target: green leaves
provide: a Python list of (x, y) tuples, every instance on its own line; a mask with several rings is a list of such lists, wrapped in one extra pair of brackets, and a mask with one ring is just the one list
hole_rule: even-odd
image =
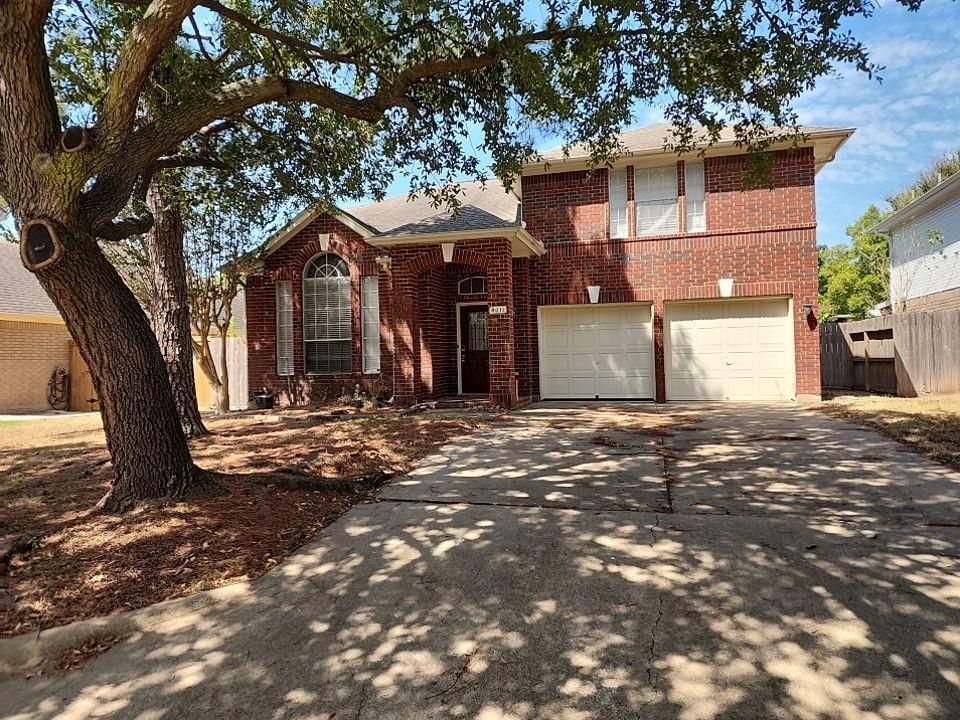
[(870, 231), (890, 213), (871, 205), (858, 220), (847, 228), (846, 232), (852, 245), (822, 246), (818, 249), (821, 314), (825, 317), (848, 314), (860, 318), (866, 317), (875, 305), (889, 299), (889, 241), (887, 237)]
[[(712, 4), (691, 0), (638, 3), (621, 0), (547, 0), (538, 4), (504, 0), (200, 0), (160, 59), (138, 98), (137, 131), (186, 107), (208, 103), (213, 90), (238, 80), (276, 76), (343, 94), (375, 111), (349, 117), (319, 92), (310, 103), (292, 103), (276, 93), (271, 103), (228, 112), (236, 127), (211, 137), (188, 137), (176, 152), (204, 152), (225, 160), (242, 178), (235, 188), (257, 188), (251, 199), (280, 195), (291, 202), (325, 205), (382, 194), (398, 172), (409, 176), (411, 192), (450, 197), (437, 186), (494, 172), (508, 184), (544, 134), (559, 137), (564, 143), (585, 142), (599, 165), (618, 152), (614, 136), (634, 120), (641, 104), (657, 104), (680, 130), (672, 147), (678, 151), (690, 150), (702, 124), (710, 135), (729, 124), (742, 144), (758, 150), (796, 134), (791, 101), (837, 64), (850, 64), (869, 74), (877, 71), (860, 42), (843, 30), (843, 19), (871, 14), (872, 0), (746, 0)], [(47, 26), (53, 77), (65, 116), (94, 122), (124, 40), (142, 16), (145, 1), (60, 0)], [(490, 168), (480, 166), (478, 156), (490, 157)], [(238, 196), (232, 207), (249, 210)]]

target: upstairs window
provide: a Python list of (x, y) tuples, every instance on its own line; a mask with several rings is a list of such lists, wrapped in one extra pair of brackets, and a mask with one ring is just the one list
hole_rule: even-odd
[(323, 253), (311, 260), (304, 270), (303, 291), (304, 354), (306, 372), (314, 374), (332, 374), (349, 373), (352, 369), (351, 309), (349, 268), (343, 259), (333, 253)]
[(461, 279), (458, 284), (458, 294), (463, 295), (477, 295), (486, 293), (486, 279), (482, 275)]
[(705, 183), (704, 164), (700, 162), (693, 163), (687, 162), (684, 169), (686, 217), (686, 232), (701, 232), (706, 230), (705, 197)]
[(679, 232), (678, 201), (678, 187), (677, 164), (666, 166), (649, 168), (639, 167), (635, 169), (635, 198), (636, 232), (637, 236), (675, 234)]
[(624, 238), (628, 236), (627, 191), (627, 169), (609, 170), (608, 178), (609, 213), (610, 217), (609, 237), (614, 238)]

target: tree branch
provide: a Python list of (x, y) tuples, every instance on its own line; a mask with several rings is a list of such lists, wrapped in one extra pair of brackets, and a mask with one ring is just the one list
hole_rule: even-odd
[(262, 26), (242, 13), (227, 6), (217, 0), (200, 0), (198, 4), (235, 23), (251, 33), (282, 44), (302, 50), (317, 58), (330, 62), (341, 63), (349, 63), (353, 61), (353, 55), (335, 52), (296, 37)]
[(191, 0), (152, 0), (146, 8), (141, 20), (130, 32), (121, 50), (104, 99), (102, 115), (103, 136), (107, 144), (119, 146), (127, 132), (132, 128), (140, 93), (160, 54), (178, 32), (184, 19), (197, 3)]

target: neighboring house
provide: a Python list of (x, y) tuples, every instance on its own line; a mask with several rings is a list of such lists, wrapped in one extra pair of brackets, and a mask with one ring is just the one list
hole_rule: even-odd
[(506, 407), (527, 399), (626, 398), (666, 400), (779, 400), (820, 395), (814, 176), (854, 131), (836, 128), (806, 128), (809, 139), (801, 148), (774, 148), (769, 187), (751, 190), (745, 183), (747, 156), (728, 133), (702, 155), (677, 156), (662, 149), (671, 129), (662, 125), (626, 132), (620, 139), (628, 152), (609, 169), (589, 169), (586, 149), (548, 152), (544, 162), (527, 164), (511, 193), (495, 181), (464, 184), (459, 214), (438, 211), (427, 199), (394, 198), (328, 214), (307, 210), (266, 244), (263, 270), (246, 285), (250, 390), (268, 386), (290, 402), (315, 401), (375, 383), (392, 388), (397, 404), (462, 395), (483, 395)]
[(896, 312), (960, 308), (960, 173), (957, 173), (917, 198), (876, 226), (875, 230), (890, 236), (890, 303)]
[(0, 370), (3, 376), (0, 382), (0, 412), (30, 412), (48, 410), (47, 385), (54, 370), (59, 366), (69, 369), (70, 355), (70, 336), (58, 311), (33, 274), (24, 267), (20, 258), (20, 246), (0, 239)]

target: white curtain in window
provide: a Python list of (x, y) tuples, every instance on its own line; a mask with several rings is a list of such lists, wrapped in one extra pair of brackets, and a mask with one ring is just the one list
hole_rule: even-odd
[(635, 204), (637, 235), (650, 235), (671, 234), (679, 232), (678, 205), (678, 190), (677, 167), (674, 165), (650, 168), (637, 167), (635, 171)]
[(362, 331), (363, 373), (376, 373), (380, 371), (380, 326), (378, 276), (366, 276), (361, 279), (361, 309)]
[(627, 198), (627, 172), (624, 168), (617, 170), (610, 170), (608, 174), (608, 187), (610, 222), (609, 234), (611, 238), (620, 238), (627, 237), (628, 233)]
[(685, 166), (684, 174), (685, 182), (686, 226), (686, 232), (701, 232), (706, 230), (705, 197), (705, 181), (704, 164), (700, 162), (692, 163), (687, 162)]
[(277, 371), (278, 375), (292, 375), (294, 370), (292, 282), (288, 280), (278, 280), (275, 287), (276, 299), (276, 341)]
[(351, 314), (349, 270), (345, 260), (331, 253), (324, 253), (314, 258), (304, 271), (303, 306), (305, 365), (307, 373), (322, 374), (350, 373), (352, 369)]

